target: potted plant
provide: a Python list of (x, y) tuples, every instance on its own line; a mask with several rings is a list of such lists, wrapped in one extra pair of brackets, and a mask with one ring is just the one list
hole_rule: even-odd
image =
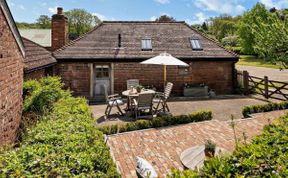
[(136, 90), (139, 94), (143, 88), (143, 86), (142, 85), (138, 85), (137, 87), (136, 85)]
[(207, 140), (205, 144), (205, 148), (204, 153), (205, 151), (205, 156), (209, 158), (214, 157), (215, 154), (216, 144), (214, 144), (211, 140)]

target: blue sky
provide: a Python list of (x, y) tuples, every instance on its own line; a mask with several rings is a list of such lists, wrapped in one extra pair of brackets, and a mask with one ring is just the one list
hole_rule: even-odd
[(279, 8), (288, 8), (288, 0), (36, 0), (7, 0), (14, 17), (17, 22), (34, 22), (39, 16), (43, 14), (51, 16), (56, 11), (56, 7), (60, 6), (64, 8), (64, 10), (69, 10), (75, 8), (83, 8), (96, 15), (103, 20), (153, 20), (161, 15), (165, 14), (172, 16), (178, 20), (183, 20), (190, 24), (202, 23), (205, 19), (225, 13), (235, 16), (241, 14), (252, 7), (258, 2), (262, 2), (268, 8), (274, 7)]

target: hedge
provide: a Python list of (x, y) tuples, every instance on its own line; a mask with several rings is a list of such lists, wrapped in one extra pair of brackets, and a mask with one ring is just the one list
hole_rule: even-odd
[(124, 124), (118, 125), (120, 124), (113, 125), (101, 126), (97, 127), (97, 129), (107, 135), (125, 132), (138, 130), (151, 128), (155, 128), (174, 125), (183, 124), (187, 123), (203, 121), (212, 119), (212, 112), (210, 111), (197, 111), (188, 115), (173, 116), (161, 117), (154, 118), (151, 120), (138, 120), (135, 122)]
[[(18, 148), (14, 149), (8, 149), (0, 148), (0, 177), (105, 177), (120, 177), (116, 170), (116, 167), (110, 155), (109, 148), (105, 145), (103, 133), (94, 128), (95, 121), (91, 116), (92, 114), (86, 100), (82, 98), (75, 98), (68, 96), (60, 99), (52, 104), (49, 113), (42, 115), (38, 122), (32, 127), (28, 127)], [(35, 91), (42, 92), (36, 87), (31, 87)], [(48, 95), (53, 97), (49, 91)], [(54, 99), (49, 101), (55, 101)]]
[(204, 166), (199, 173), (195, 171), (188, 170), (183, 172), (174, 170), (172, 175), (167, 176), (171, 178), (198, 177), (288, 177), (288, 132), (288, 114), (286, 116), (277, 120), (272, 124), (265, 127), (262, 134), (256, 137), (252, 140), (251, 144), (243, 145), (236, 149), (232, 155), (228, 157), (216, 157), (204, 162)]
[(258, 105), (246, 106), (242, 109), (242, 113), (245, 118), (249, 117), (250, 114), (257, 113), (273, 111), (277, 110), (281, 110), (288, 109), (288, 101), (283, 101), (285, 102), (275, 103), (270, 103), (262, 105)]

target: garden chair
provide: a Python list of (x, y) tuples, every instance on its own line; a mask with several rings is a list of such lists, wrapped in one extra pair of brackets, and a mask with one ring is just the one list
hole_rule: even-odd
[(108, 116), (109, 116), (113, 107), (117, 107), (118, 111), (123, 115), (123, 113), (120, 108), (121, 105), (124, 105), (124, 103), (122, 99), (118, 94), (108, 95), (107, 85), (106, 87), (106, 85), (102, 85), (106, 100), (107, 104), (106, 110), (105, 111), (105, 115)]
[[(158, 111), (163, 110), (164, 114), (166, 111), (166, 109), (169, 113), (170, 111), (170, 110), (167, 104), (167, 101), (170, 96), (173, 86), (173, 83), (169, 82), (168, 82), (166, 86), (165, 85), (164, 93), (159, 93), (161, 92), (156, 93), (156, 94), (153, 100), (153, 104), (157, 104), (157, 106), (155, 108), (155, 112), (160, 112)], [(160, 107), (162, 108), (159, 108)]]
[[(133, 100), (134, 106), (134, 111), (136, 119), (137, 119), (141, 117), (153, 117), (153, 100), (154, 94), (150, 93), (141, 93), (143, 94), (139, 94), (137, 101), (135, 97)], [(140, 116), (143, 112), (146, 112), (146, 114), (148, 113), (150, 115)], [(145, 111), (149, 111), (147, 112)]]
[(131, 89), (132, 86), (134, 88), (139, 85), (139, 80), (137, 79), (131, 79), (127, 80), (127, 90)]

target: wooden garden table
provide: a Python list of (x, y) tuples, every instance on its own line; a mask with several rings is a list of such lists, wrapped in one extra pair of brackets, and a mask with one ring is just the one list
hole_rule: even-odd
[(131, 110), (131, 102), (133, 98), (137, 98), (141, 92), (141, 94), (145, 93), (149, 93), (153, 94), (157, 93), (153, 90), (149, 89), (145, 89), (143, 90), (139, 93), (135, 90), (137, 89), (133, 89), (132, 93), (130, 89), (125, 91), (124, 92), (123, 90), (122, 95), (127, 97), (127, 110)]

